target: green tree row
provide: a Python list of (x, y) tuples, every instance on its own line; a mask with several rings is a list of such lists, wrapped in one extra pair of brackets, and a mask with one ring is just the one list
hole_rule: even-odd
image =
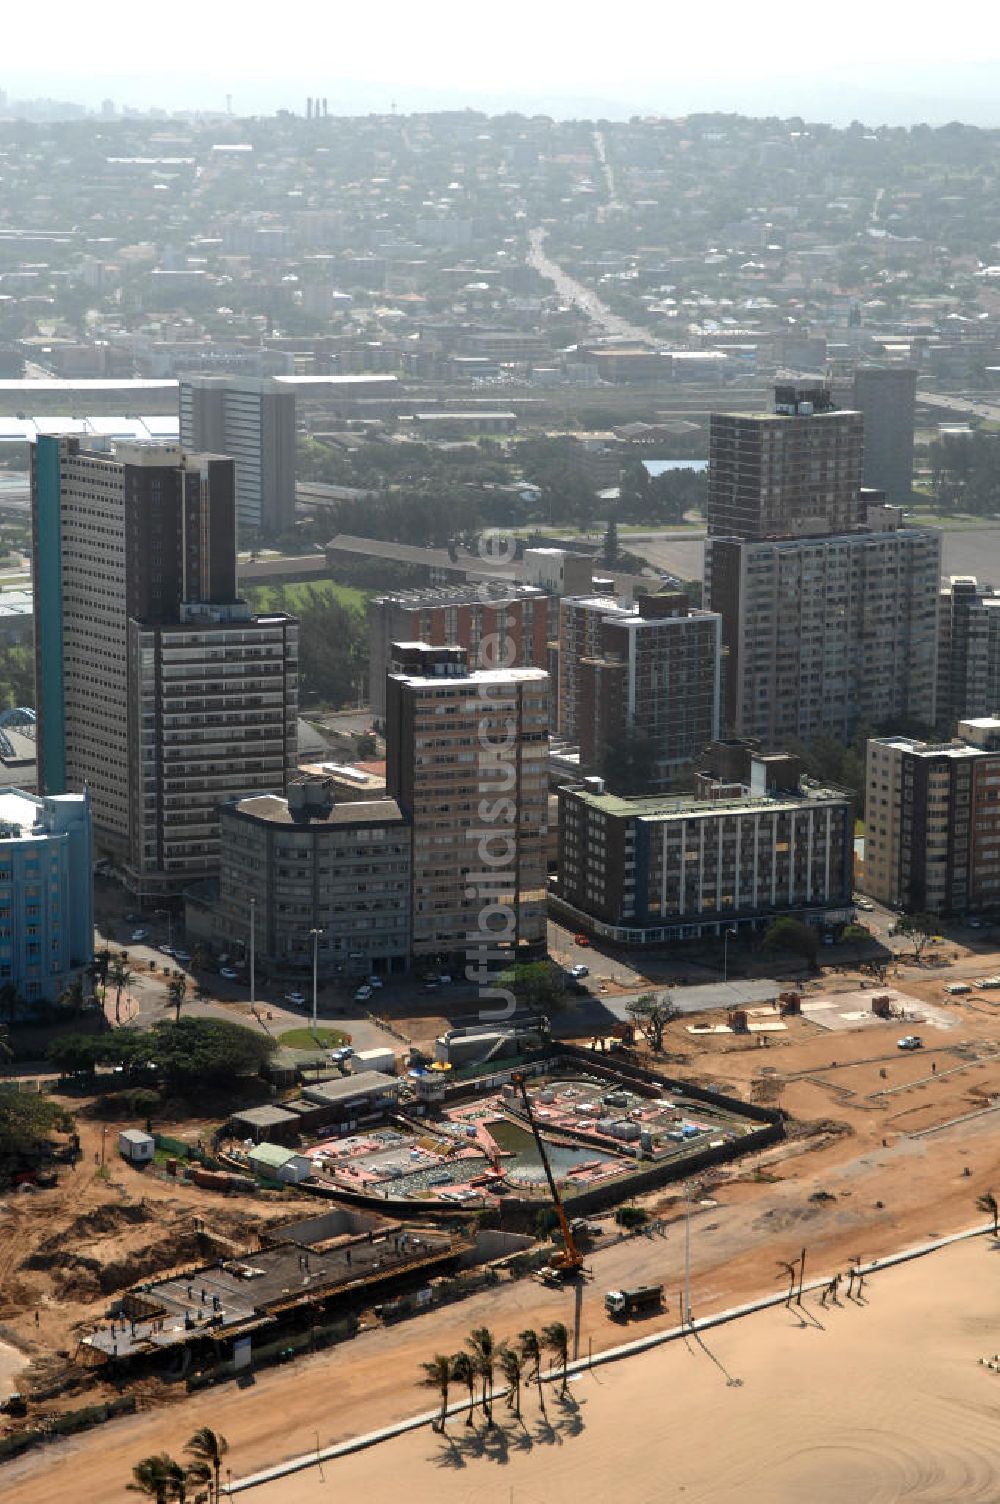
[(57, 1039), (49, 1046), (49, 1058), (64, 1075), (93, 1072), (99, 1067), (119, 1067), (129, 1080), (155, 1078), (180, 1091), (201, 1085), (218, 1086), (231, 1082), (236, 1077), (258, 1074), (274, 1053), (275, 1043), (268, 1035), (225, 1020), (208, 1018), (181, 1018), (174, 1020), (159, 1020), (148, 1032), (126, 1027), (98, 1035), (71, 1034)]

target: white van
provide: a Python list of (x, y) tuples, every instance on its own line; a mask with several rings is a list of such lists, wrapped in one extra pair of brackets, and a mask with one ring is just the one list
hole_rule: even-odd
[(970, 989), (969, 984), (958, 982), (956, 983), (948, 984), (945, 988), (946, 993), (953, 995), (963, 995), (969, 993)]

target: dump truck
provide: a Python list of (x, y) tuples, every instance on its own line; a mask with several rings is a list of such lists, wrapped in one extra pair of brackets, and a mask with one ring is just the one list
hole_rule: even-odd
[(659, 1284), (640, 1286), (626, 1289), (610, 1290), (605, 1294), (605, 1308), (610, 1317), (627, 1321), (631, 1316), (659, 1308), (663, 1301), (663, 1286)]

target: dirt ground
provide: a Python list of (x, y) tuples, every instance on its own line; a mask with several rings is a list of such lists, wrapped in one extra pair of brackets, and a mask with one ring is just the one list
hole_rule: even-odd
[[(513, 1282), (390, 1328), (374, 1327), (349, 1344), (259, 1375), (251, 1389), (221, 1386), (207, 1397), (162, 1390), (144, 1398), (153, 1408), (4, 1466), (5, 1502), (19, 1504), (59, 1498), (69, 1489), (80, 1504), (122, 1497), (133, 1461), (153, 1450), (178, 1450), (196, 1425), (213, 1424), (230, 1439), (235, 1475), (376, 1426), (429, 1405), (418, 1383), (420, 1363), (434, 1352), (455, 1352), (472, 1326), (486, 1323), (500, 1338), (557, 1318), (567, 1321), (580, 1354), (619, 1343), (622, 1332), (603, 1313), (603, 1291), (617, 1284), (662, 1280), (668, 1291), (667, 1309), (637, 1329), (674, 1324), (683, 1283), (686, 1236), (691, 1240), (691, 1301), (696, 1316), (775, 1289), (780, 1263), (806, 1251), (807, 1278), (844, 1270), (850, 1257), (874, 1258), (983, 1220), (975, 1198), (1000, 1184), (1000, 1028), (988, 993), (948, 1002), (953, 1029), (920, 1028), (926, 1047), (909, 1055), (897, 1050), (896, 1039), (914, 1026), (895, 1023), (833, 1033), (804, 1016), (762, 1045), (740, 1036), (691, 1036), (686, 1018), (669, 1026), (664, 1071), (779, 1104), (791, 1115), (788, 1141), (702, 1178), (693, 1190), (689, 1227), (681, 1187), (647, 1197), (649, 1209), (666, 1223), (661, 1234), (635, 1236), (591, 1254), (591, 1277), (575, 1290), (550, 1290), (531, 1281)], [(108, 1295), (92, 1288), (106, 1264), (115, 1269), (128, 1251), (171, 1247), (187, 1216), (200, 1215), (225, 1234), (279, 1211), (259, 1198), (216, 1198), (192, 1188), (149, 1181), (114, 1161), (111, 1174), (131, 1195), (94, 1177), (93, 1156), (101, 1131), (88, 1127), (83, 1164), (54, 1191), (8, 1198), (0, 1226), (0, 1332), (36, 1351), (72, 1350), (80, 1325), (103, 1311)], [(946, 976), (909, 967), (893, 986), (940, 1005)], [(856, 991), (859, 977), (833, 974), (823, 981), (823, 993)], [(74, 1287), (74, 1258), (93, 1258), (84, 1297)], [(53, 1267), (42, 1267), (58, 1233), (66, 1257)], [(143, 1203), (154, 1220), (130, 1222), (123, 1209)], [(118, 1208), (112, 1231), (87, 1218)], [(40, 1325), (34, 1328), (33, 1306), (41, 1299)], [(977, 974), (990, 974), (981, 957)]]
[[(809, 1296), (804, 1317), (780, 1308), (578, 1377), (564, 1402), (550, 1394), (544, 1420), (533, 1393), (525, 1398), (521, 1425), (498, 1405), (502, 1428), (492, 1434), (453, 1418), (443, 1439), (427, 1429), (251, 1491), (253, 1504), (316, 1504), (333, 1496), (391, 1499), (402, 1476), (412, 1503), (478, 1500), (493, 1504), (512, 1499), (574, 1504), (582, 1498), (649, 1504), (678, 1497), (691, 1504), (803, 1504), (877, 1504), (904, 1499), (919, 1504), (991, 1504), (1000, 1494), (1000, 1443), (985, 1419), (994, 1412), (1000, 1378), (977, 1363), (984, 1353), (981, 1329), (995, 1329), (1000, 1304), (991, 1267), (997, 1257), (990, 1244), (978, 1241), (876, 1276), (859, 1303), (842, 1298), (838, 1307), (824, 1310)], [(968, 1290), (983, 1291), (970, 1310)]]
[[(214, 1236), (246, 1246), (268, 1222), (287, 1219), (291, 1210), (274, 1196), (209, 1196), (183, 1180), (164, 1179), (131, 1168), (117, 1155), (117, 1132), (127, 1123), (103, 1125), (78, 1116), (77, 1122), (83, 1156), (75, 1167), (61, 1166), (56, 1188), (9, 1192), (0, 1205), (0, 1339), (29, 1358), (30, 1369), (19, 1376), (9, 1373), (2, 1392), (21, 1387), (35, 1375), (57, 1371), (75, 1354), (80, 1336), (101, 1320), (113, 1296), (150, 1274), (213, 1256)], [(62, 1099), (71, 1111), (80, 1109), (78, 1099)], [(184, 1134), (197, 1136), (197, 1124), (184, 1124)]]

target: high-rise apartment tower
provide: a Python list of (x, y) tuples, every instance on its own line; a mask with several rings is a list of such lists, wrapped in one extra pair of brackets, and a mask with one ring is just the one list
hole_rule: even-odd
[(834, 410), (828, 388), (818, 383), (776, 386), (774, 412), (712, 414), (710, 424), (708, 535), (759, 539), (845, 531), (861, 522), (859, 494), (862, 481), (863, 421), (859, 412)]
[(387, 677), (387, 793), (397, 800), (412, 826), (412, 953), (417, 957), (455, 956), (491, 939), (506, 947), (542, 945), (546, 934), (548, 673), (534, 667), (469, 670), (467, 653), (459, 648), (405, 642), (394, 647), (394, 667)]
[(32, 464), (39, 790), (47, 795), (90, 788), (96, 846), (120, 863), (137, 894), (169, 893), (214, 872), (218, 861), (218, 801), (235, 793), (281, 788), (295, 762), (297, 703), (297, 622), (281, 613), (254, 616), (237, 591), (233, 461), (223, 457), (187, 454), (177, 445), (117, 444), (110, 454), (85, 451), (75, 438), (41, 437), (33, 449)]
[(186, 450), (230, 455), (235, 463), (236, 512), (241, 535), (252, 529), (274, 536), (289, 530), (294, 522), (295, 494), (295, 392), (270, 378), (218, 376), (182, 376), (179, 385), (180, 442)]

